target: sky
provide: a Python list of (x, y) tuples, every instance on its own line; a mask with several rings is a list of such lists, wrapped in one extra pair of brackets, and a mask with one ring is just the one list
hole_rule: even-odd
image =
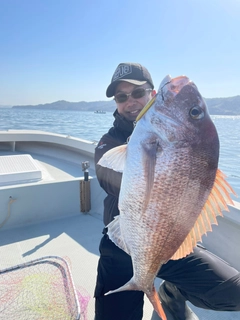
[(207, 98), (240, 96), (240, 0), (110, 0), (0, 0), (0, 106), (47, 104), (61, 99), (72, 102), (109, 100), (105, 95), (107, 87), (118, 64), (122, 62), (137, 62), (147, 67), (152, 76), (156, 90), (164, 77), (168, 74), (172, 76), (186, 75), (196, 84), (202, 96)]

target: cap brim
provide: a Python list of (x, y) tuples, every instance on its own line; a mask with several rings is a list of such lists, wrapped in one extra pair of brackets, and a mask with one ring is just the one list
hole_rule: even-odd
[(109, 85), (106, 91), (106, 96), (109, 98), (114, 96), (115, 95), (115, 91), (118, 84), (123, 81), (126, 82), (136, 85), (142, 85), (148, 82), (146, 81), (141, 81), (130, 79), (121, 79), (116, 81), (115, 81)]

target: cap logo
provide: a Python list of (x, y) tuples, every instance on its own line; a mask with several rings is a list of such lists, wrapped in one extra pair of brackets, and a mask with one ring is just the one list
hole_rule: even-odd
[(132, 67), (129, 65), (120, 65), (116, 70), (113, 76), (112, 81), (114, 81), (123, 77), (127, 75), (132, 73)]

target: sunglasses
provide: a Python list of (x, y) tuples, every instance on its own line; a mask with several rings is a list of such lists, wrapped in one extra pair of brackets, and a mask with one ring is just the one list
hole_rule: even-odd
[(139, 99), (145, 96), (147, 91), (152, 91), (152, 89), (148, 88), (147, 89), (143, 88), (136, 88), (130, 93), (119, 93), (115, 95), (114, 100), (118, 103), (123, 103), (127, 101), (129, 97), (130, 96), (135, 99)]

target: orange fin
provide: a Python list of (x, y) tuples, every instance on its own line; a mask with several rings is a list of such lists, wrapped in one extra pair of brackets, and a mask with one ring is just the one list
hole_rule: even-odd
[(211, 224), (217, 224), (217, 219), (215, 218), (219, 215), (222, 216), (222, 210), (229, 211), (227, 204), (234, 205), (229, 193), (232, 193), (236, 195), (234, 191), (225, 179), (225, 175), (218, 169), (216, 175), (213, 187), (205, 204), (201, 212), (196, 221), (194, 226), (189, 233), (179, 248), (172, 257), (171, 259), (176, 260), (184, 257), (192, 252), (197, 243), (202, 240), (202, 235), (207, 233), (208, 231), (212, 231)]
[(160, 301), (159, 296), (155, 288), (153, 288), (153, 290), (150, 294), (146, 294), (148, 298), (152, 304), (154, 308), (154, 309), (157, 313), (161, 320), (167, 320), (167, 318), (164, 311), (162, 307), (162, 305)]

